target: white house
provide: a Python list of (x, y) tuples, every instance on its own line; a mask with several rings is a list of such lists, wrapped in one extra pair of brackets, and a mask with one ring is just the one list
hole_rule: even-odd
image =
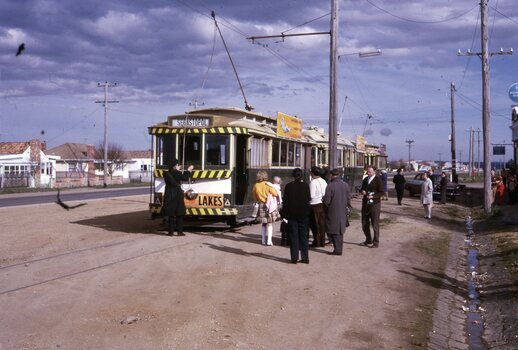
[(45, 152), (45, 143), (36, 139), (24, 142), (0, 142), (0, 188), (13, 187), (54, 187), (56, 176), (55, 169), (57, 160), (60, 158), (56, 156), (48, 156)]

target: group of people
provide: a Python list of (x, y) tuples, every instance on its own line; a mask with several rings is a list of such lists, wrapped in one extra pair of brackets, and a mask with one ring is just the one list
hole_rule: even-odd
[[(285, 227), (290, 248), (291, 263), (309, 263), (309, 229), (313, 234), (312, 247), (324, 247), (326, 243), (326, 237), (333, 246), (333, 251), (327, 253), (331, 255), (343, 255), (343, 236), (349, 223), (348, 218), (351, 208), (351, 191), (349, 186), (343, 179), (342, 169), (333, 169), (328, 173), (323, 169), (315, 166), (311, 168), (309, 182), (304, 181), (304, 171), (298, 167), (292, 171), (293, 181), (286, 185), (282, 193), (279, 188), (274, 188), (275, 184), (268, 182), (268, 177), (266, 171), (259, 171), (253, 189), (253, 195), (258, 204), (257, 221), (261, 223), (261, 233), (263, 245), (272, 245), (271, 236), (273, 229), (273, 223), (281, 217), (284, 222), (280, 225)], [(374, 167), (370, 165), (367, 169), (367, 176), (363, 179), (360, 191), (363, 196), (362, 205), (362, 229), (365, 235), (365, 240), (360, 245), (376, 249), (379, 245), (379, 221), (381, 209), (381, 199), (387, 194), (381, 179), (377, 174)]]
[(510, 170), (505, 170), (500, 173), (496, 173), (493, 169), (491, 172), (491, 183), (493, 195), (493, 203), (497, 205), (503, 205), (505, 204), (514, 205), (518, 203), (518, 176), (515, 169), (508, 169)]
[[(420, 201), (424, 209), (424, 219), (431, 219), (432, 215), (432, 208), (434, 203), (433, 198), (433, 192), (436, 184), (432, 181), (436, 179), (432, 176), (434, 171), (430, 169), (430, 170), (421, 174), (421, 178), (423, 181), (421, 188)], [(398, 205), (402, 205), (402, 200), (404, 192), (404, 188), (406, 181), (404, 177), (401, 173), (401, 169), (397, 169), (397, 173), (393, 178), (393, 183), (394, 183), (397, 196)], [(448, 181), (446, 173), (442, 172), (439, 179), (435, 181), (439, 181), (440, 193), (440, 197), (439, 204), (446, 204)]]

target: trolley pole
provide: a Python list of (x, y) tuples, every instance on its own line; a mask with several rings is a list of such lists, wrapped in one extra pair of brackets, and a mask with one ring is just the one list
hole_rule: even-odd
[(108, 87), (116, 87), (118, 83), (103, 82), (105, 83), (98, 83), (98, 87), (104, 87), (104, 101), (94, 101), (97, 103), (103, 103), (104, 111), (104, 152), (103, 169), (104, 167), (103, 176), (103, 187), (107, 187), (108, 177), (108, 143), (107, 120), (108, 116), (107, 111), (107, 107), (108, 103), (118, 103), (119, 101), (112, 100), (108, 101), (107, 97), (108, 93)]

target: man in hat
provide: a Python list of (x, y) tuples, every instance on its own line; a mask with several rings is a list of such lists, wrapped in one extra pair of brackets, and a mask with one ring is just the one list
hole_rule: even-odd
[(164, 175), (164, 179), (166, 183), (163, 205), (163, 215), (168, 217), (168, 233), (171, 237), (176, 229), (178, 236), (184, 236), (183, 229), (183, 223), (185, 214), (184, 193), (181, 187), (182, 181), (189, 181), (193, 169), (193, 165), (189, 165), (187, 171), (181, 172), (181, 166), (177, 159), (173, 159), (169, 169)]

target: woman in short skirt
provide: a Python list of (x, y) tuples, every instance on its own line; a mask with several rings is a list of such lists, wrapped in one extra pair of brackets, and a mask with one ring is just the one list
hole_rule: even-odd
[(253, 197), (259, 204), (257, 219), (261, 224), (261, 230), (262, 244), (272, 246), (273, 226), (273, 222), (280, 220), (280, 215), (277, 209), (270, 204), (277, 203), (278, 192), (271, 186), (267, 184), (268, 176), (267, 172), (262, 170), (257, 172), (256, 183), (253, 188)]

